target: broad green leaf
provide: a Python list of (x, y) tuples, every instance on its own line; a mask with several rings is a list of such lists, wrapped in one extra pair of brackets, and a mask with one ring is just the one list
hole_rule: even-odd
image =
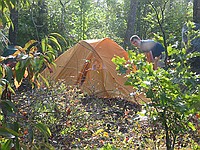
[(47, 87), (49, 87), (50, 86), (48, 80), (39, 73), (38, 76), (41, 77), (42, 81), (43, 80)]
[(20, 54), (21, 54), (21, 51), (19, 49), (13, 54), (12, 55), (14, 58)]
[(65, 42), (66, 43), (67, 43), (64, 37), (57, 33), (52, 33), (49, 35), (55, 36), (59, 38)]
[(36, 46), (32, 46), (29, 52), (29, 54), (37, 52), (38, 48)]
[(0, 83), (0, 94), (1, 96), (4, 88)]
[(41, 41), (42, 51), (43, 53), (47, 51), (48, 39), (47, 37), (43, 38)]
[(58, 41), (55, 37), (51, 36), (49, 36), (48, 39), (53, 42), (59, 51), (63, 50), (62, 49)]
[(15, 138), (15, 136), (13, 135), (5, 129), (4, 129), (0, 127), (0, 135), (7, 138)]
[(153, 93), (152, 89), (149, 89), (146, 94), (147, 98), (153, 98), (154, 96), (154, 91)]
[(35, 40), (31, 40), (26, 43), (24, 48), (25, 50), (29, 48), (32, 44), (37, 43), (37, 41)]
[(13, 130), (9, 128), (5, 128), (6, 130), (15, 136), (18, 136), (16, 137), (20, 136), (20, 134)]
[(6, 77), (5, 76), (5, 71), (4, 66), (3, 68), (1, 64), (0, 66), (0, 78)]
[(45, 136), (47, 138), (51, 136), (51, 132), (49, 128), (44, 124), (40, 123), (36, 123), (38, 124), (35, 124), (35, 127), (41, 131)]
[(188, 122), (188, 126), (194, 131), (196, 131), (196, 129), (192, 122)]
[(4, 61), (6, 58), (7, 57), (0, 56), (0, 62)]
[(20, 127), (20, 126), (19, 122), (15, 122), (11, 125), (13, 125), (12, 128), (14, 131), (18, 132)]
[(11, 82), (13, 75), (12, 69), (8, 66), (4, 66), (4, 68), (6, 72), (6, 78), (11, 84)]
[(21, 81), (17, 81), (16, 77), (15, 79), (14, 77), (14, 84), (16, 88), (19, 88), (22, 82), (22, 79)]
[(123, 66), (119, 66), (118, 70), (121, 72), (119, 73), (126, 74), (127, 68)]
[(19, 134), (13, 130), (5, 127), (0, 127), (0, 135), (4, 137), (11, 138), (15, 138), (15, 136), (19, 136)]
[(125, 65), (126, 61), (125, 59), (118, 56), (116, 56), (112, 58), (112, 62), (118, 65)]
[(25, 69), (24, 64), (23, 66), (23, 62), (20, 61), (19, 63), (18, 61), (15, 67), (16, 76), (16, 80), (18, 83), (22, 81), (24, 75)]
[(4, 106), (5, 108), (11, 112), (12, 112), (13, 109), (16, 113), (17, 111), (17, 107), (16, 109), (15, 104), (10, 101), (4, 100), (2, 100), (0, 104)]
[(14, 8), (14, 3), (13, 5), (12, 0), (5, 0), (5, 2), (7, 6), (9, 9), (10, 10)]
[(1, 150), (10, 150), (12, 146), (12, 140), (8, 140), (7, 138), (6, 142), (1, 144)]

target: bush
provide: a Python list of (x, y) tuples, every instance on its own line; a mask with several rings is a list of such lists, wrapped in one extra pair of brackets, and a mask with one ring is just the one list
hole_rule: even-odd
[[(200, 106), (199, 79), (199, 75), (195, 73), (190, 71), (190, 67), (187, 63), (187, 59), (192, 57), (190, 55), (186, 55), (185, 49), (179, 50), (170, 48), (171, 51), (169, 52), (170, 56), (173, 61), (167, 68), (160, 68), (157, 70), (153, 70), (153, 66), (151, 63), (147, 63), (143, 54), (137, 54), (133, 52), (130, 52), (130, 63), (121, 63), (123, 58), (116, 57), (112, 60), (118, 65), (117, 69), (124, 73), (126, 69), (130, 71), (127, 75), (128, 79), (126, 83), (127, 85), (131, 85), (140, 93), (145, 93), (146, 97), (150, 99), (150, 103), (145, 104), (146, 115), (151, 119), (151, 124), (159, 124), (165, 132), (165, 138), (166, 148), (169, 150), (174, 149), (178, 137), (182, 134), (186, 134), (190, 131), (197, 131), (195, 125), (190, 121), (190, 117), (200, 113), (199, 107)], [(138, 70), (132, 69), (134, 65)], [(199, 120), (199, 118), (196, 119)]]

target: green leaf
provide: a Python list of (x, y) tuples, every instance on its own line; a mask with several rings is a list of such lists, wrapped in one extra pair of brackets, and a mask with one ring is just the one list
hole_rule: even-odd
[(196, 129), (192, 122), (188, 122), (188, 126), (194, 131), (196, 131)]
[(17, 62), (17, 63), (15, 67), (16, 75), (16, 79), (18, 82), (22, 82), (21, 81), (23, 78), (25, 71), (25, 65), (24, 61), (21, 61)]
[(1, 106), (5, 108), (7, 108), (5, 109), (11, 112), (13, 112), (13, 109), (16, 113), (17, 109), (15, 106), (15, 104), (10, 101), (8, 101), (2, 100), (0, 103)]
[(7, 6), (10, 10), (14, 8), (14, 5), (11, 0), (5, 0), (5, 2)]
[(47, 87), (49, 87), (50, 86), (48, 80), (43, 76), (39, 73), (38, 76), (41, 77), (42, 81), (43, 80)]
[(18, 110), (15, 106), (15, 104), (11, 101), (1, 101), (4, 102), (9, 105), (10, 109), (11, 107), (16, 113)]
[(46, 37), (41, 40), (42, 51), (43, 53), (46, 52), (46, 48), (48, 43), (48, 38)]
[(125, 74), (126, 74), (127, 68), (126, 68), (123, 66), (119, 66), (119, 69), (120, 73)]
[(149, 89), (146, 94), (147, 98), (151, 98), (151, 100), (154, 96), (154, 91), (153, 93), (152, 89)]
[(27, 49), (33, 44), (37, 42), (36, 40), (31, 40), (29, 41), (25, 44), (24, 50), (25, 49), (26, 50)]
[(20, 124), (18, 123), (20, 122), (14, 122), (13, 124), (13, 128), (12, 129), (17, 132), (19, 131)]
[(46, 139), (51, 136), (51, 132), (49, 128), (44, 124), (40, 123), (38, 123), (34, 126), (41, 131), (44, 135), (46, 138)]
[(66, 43), (67, 43), (64, 37), (57, 33), (52, 33), (49, 35), (55, 36), (59, 38), (65, 42)]
[(51, 36), (49, 36), (48, 39), (53, 42), (59, 51), (63, 50), (62, 49), (59, 43), (55, 37)]
[(112, 58), (112, 62), (118, 65), (123, 65), (127, 62), (126, 61), (125, 59), (118, 56), (116, 56)]
[(15, 94), (15, 92), (13, 88), (12, 89), (10, 82), (8, 85), (8, 89), (9, 89), (11, 93)]
[(11, 149), (12, 144), (12, 140), (6, 140), (6, 142), (5, 143), (1, 143), (1, 150), (7, 150)]
[(3, 68), (0, 64), (0, 78), (3, 78), (5, 73), (4, 74), (5, 70), (4, 72), (4, 66)]
[(19, 134), (18, 133), (11, 129), (4, 127), (0, 127), (0, 135), (5, 137), (8, 138), (15, 138), (16, 135), (18, 138)]
[(4, 68), (6, 72), (6, 79), (11, 83), (12, 78), (13, 74), (12, 69), (8, 66), (4, 66)]

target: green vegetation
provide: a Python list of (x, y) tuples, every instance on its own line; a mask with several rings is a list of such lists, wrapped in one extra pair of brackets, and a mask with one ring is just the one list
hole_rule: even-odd
[[(9, 55), (0, 57), (0, 93), (1, 97), (0, 104), (0, 149), (5, 150), (13, 149), (20, 150), (26, 150), (83, 149), (115, 150), (120, 149), (165, 149), (169, 150), (178, 149), (200, 149), (200, 128), (199, 124), (200, 118), (200, 92), (199, 75), (192, 70), (189, 61), (195, 57), (200, 57), (199, 53), (187, 53), (193, 39), (199, 37), (199, 31), (190, 31), (194, 26), (191, 22), (192, 18), (192, 3), (187, 0), (143, 0), (139, 1), (119, 0), (101, 0), (97, 1), (85, 0), (71, 0), (65, 1), (59, 0), (35, 0), (2, 0), (0, 4), (0, 52), (3, 53), (5, 49), (14, 44), (16, 51)], [(145, 61), (144, 55), (129, 51), (130, 60), (128, 63), (122, 58), (117, 57), (112, 59), (117, 65), (118, 73), (127, 73), (128, 80), (125, 84), (133, 86), (137, 91), (131, 94), (144, 93), (149, 100), (148, 103), (131, 102), (123, 98), (107, 99), (93, 97), (83, 94), (79, 88), (65, 85), (63, 80), (56, 83), (48, 82), (40, 73), (46, 66), (51, 73), (51, 67), (56, 57), (66, 48), (80, 40), (110, 37), (126, 49), (132, 49), (127, 44), (129, 35), (135, 33), (144, 38), (154, 38), (165, 46), (169, 60), (167, 67), (153, 70), (153, 66)], [(186, 21), (189, 29), (188, 33), (189, 41), (181, 48), (181, 28)], [(132, 3), (138, 9), (133, 14), (137, 16), (131, 24), (129, 18), (132, 13)], [(137, 70), (133, 69), (135, 65)]]
[[(52, 33), (40, 42), (32, 40), (25, 44), (23, 48), (18, 46), (16, 51), (11, 55), (4, 57), (1, 56), (0, 75), (0, 89), (1, 97), (0, 106), (2, 111), (1, 114), (1, 122), (0, 135), (3, 136), (1, 143), (1, 149), (9, 149), (14, 146), (16, 149), (20, 149), (20, 147), (23, 147), (22, 141), (19, 139), (23, 137), (23, 129), (25, 133), (29, 132), (30, 139), (33, 140), (33, 130), (40, 131), (44, 135), (46, 142), (51, 135), (49, 128), (43, 123), (39, 120), (32, 122), (28, 122), (28, 126), (26, 123), (26, 112), (20, 113), (20, 109), (17, 108), (16, 105), (18, 102), (14, 102), (11, 95), (16, 94), (15, 90), (19, 88), (22, 84), (25, 79), (28, 81), (25, 81), (32, 84), (32, 88), (41, 86), (40, 80), (43, 79), (43, 82), (48, 86), (47, 80), (40, 74), (45, 64), (48, 68), (51, 63), (52, 65), (54, 60), (57, 55), (57, 51), (62, 49), (61, 48), (55, 36), (59, 36), (58, 34)], [(23, 122), (19, 122), (22, 118)], [(49, 43), (50, 40), (51, 46)]]
[[(134, 52), (130, 52), (130, 61), (127, 66), (127, 62), (122, 58), (117, 57), (112, 60), (118, 65), (117, 70), (122, 73), (125, 73), (126, 69), (131, 71), (127, 75), (128, 79), (126, 84), (133, 86), (137, 90), (135, 94), (140, 93), (145, 93), (146, 97), (151, 101), (143, 106), (145, 106), (146, 114), (150, 119), (152, 124), (160, 124), (165, 132), (165, 138), (166, 148), (169, 150), (175, 148), (175, 144), (177, 139), (180, 134), (185, 134), (189, 132), (192, 132), (197, 130), (194, 124), (190, 121), (193, 116), (199, 115), (200, 111), (199, 107), (200, 103), (199, 81), (200, 77), (199, 74), (192, 72), (189, 65), (188, 60), (194, 57), (199, 56), (199, 53), (191, 54), (187, 54), (185, 49), (180, 50), (168, 47), (170, 60), (174, 60), (165, 68), (160, 68), (157, 70), (153, 70), (153, 65), (145, 60), (145, 56), (142, 54), (137, 54)], [(136, 66), (137, 70), (133, 69), (133, 66)]]

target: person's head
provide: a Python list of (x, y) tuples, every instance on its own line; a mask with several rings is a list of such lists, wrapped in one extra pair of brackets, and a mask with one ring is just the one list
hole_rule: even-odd
[(134, 35), (130, 38), (131, 45), (132, 44), (137, 47), (140, 47), (141, 41), (142, 40), (138, 37), (140, 36)]

